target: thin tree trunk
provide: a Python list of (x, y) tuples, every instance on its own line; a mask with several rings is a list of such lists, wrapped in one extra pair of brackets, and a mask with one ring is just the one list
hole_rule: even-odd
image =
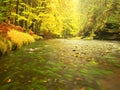
[(19, 11), (19, 0), (17, 0), (16, 3), (16, 13), (17, 15), (15, 19), (15, 24), (18, 25), (18, 20), (17, 22)]

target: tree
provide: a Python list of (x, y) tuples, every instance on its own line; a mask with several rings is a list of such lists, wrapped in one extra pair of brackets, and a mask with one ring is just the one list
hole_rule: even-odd
[[(87, 36), (91, 36), (93, 37), (95, 32), (102, 30), (103, 30), (108, 22), (120, 23), (119, 19), (120, 19), (119, 15), (120, 11), (119, 12), (120, 7), (120, 3), (119, 0), (96, 0), (98, 1), (92, 0), (48, 0), (0, 0), (0, 9), (1, 7), (0, 21), (2, 21), (10, 17), (13, 24), (19, 25), (27, 29), (25, 30), (28, 31), (30, 29), (37, 34), (45, 36), (44, 34), (46, 33), (54, 37), (72, 37), (84, 35)], [(3, 6), (6, 6), (4, 9)]]
[(11, 7), (10, 6), (10, 0), (0, 0), (0, 22), (5, 21), (10, 14), (10, 12), (9, 12)]

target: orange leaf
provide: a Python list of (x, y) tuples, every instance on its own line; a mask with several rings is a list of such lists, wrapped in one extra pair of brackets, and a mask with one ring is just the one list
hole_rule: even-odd
[(9, 83), (13, 80), (9, 79), (8, 78), (7, 83)]
[(78, 77), (75, 79), (79, 81), (82, 79)]
[(85, 87), (83, 87), (79, 90), (85, 90)]

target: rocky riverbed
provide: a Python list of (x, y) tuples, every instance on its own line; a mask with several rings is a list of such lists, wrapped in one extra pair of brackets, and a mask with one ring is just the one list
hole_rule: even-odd
[(28, 46), (24, 46), (22, 49), (15, 51), (12, 52), (6, 56), (1, 57), (0, 60), (0, 90), (119, 90), (120, 86), (119, 87), (120, 79), (119, 81), (120, 75), (120, 42), (118, 41), (108, 41), (100, 40), (102, 41), (94, 40), (84, 40), (64, 39), (54, 39), (50, 40), (47, 40), (39, 41)]

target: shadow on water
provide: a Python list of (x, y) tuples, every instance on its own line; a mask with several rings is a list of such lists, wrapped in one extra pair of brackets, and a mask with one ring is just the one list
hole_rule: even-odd
[(119, 87), (120, 79), (119, 81), (120, 75), (120, 47), (119, 49), (120, 42), (112, 41), (102, 41), (90, 40), (92, 41), (84, 40), (77, 40), (57, 39), (53, 39), (55, 40), (51, 40), (39, 41), (28, 46), (25, 46), (19, 50), (14, 51), (9, 54), (9, 55), (1, 57), (0, 60), (0, 90), (119, 90), (120, 86)]

